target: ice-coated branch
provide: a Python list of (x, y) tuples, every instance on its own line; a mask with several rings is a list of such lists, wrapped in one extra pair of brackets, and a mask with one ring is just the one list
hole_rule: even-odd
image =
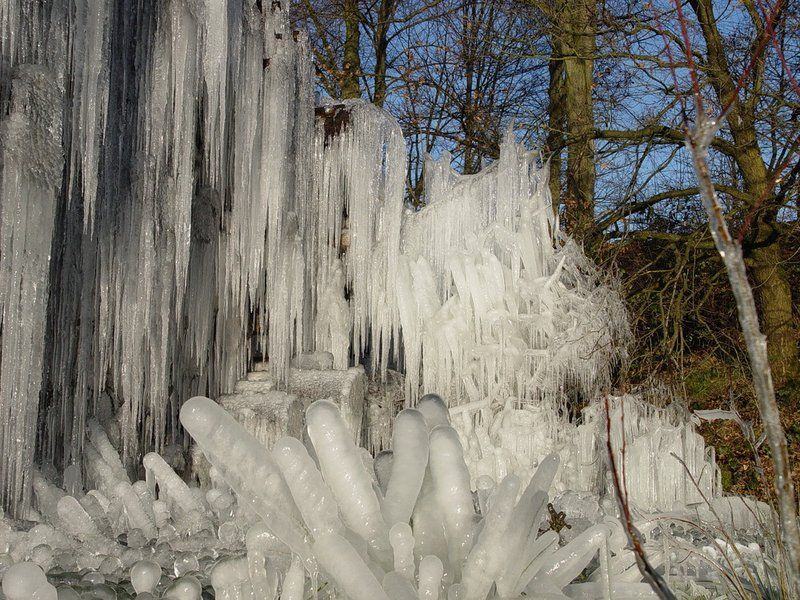
[(797, 517), (795, 491), (790, 469), (787, 441), (780, 419), (780, 414), (775, 395), (765, 336), (760, 329), (758, 315), (752, 289), (748, 281), (741, 245), (729, 232), (722, 207), (719, 202), (708, 165), (708, 152), (711, 141), (721, 125), (706, 116), (704, 112), (698, 110), (698, 121), (693, 130), (687, 130), (686, 145), (692, 157), (693, 165), (700, 189), (700, 195), (709, 220), (709, 228), (716, 247), (723, 261), (736, 302), (739, 320), (747, 348), (759, 411), (763, 422), (775, 469), (773, 484), (777, 500), (783, 543), (789, 556), (792, 573), (795, 581), (800, 581), (800, 528)]

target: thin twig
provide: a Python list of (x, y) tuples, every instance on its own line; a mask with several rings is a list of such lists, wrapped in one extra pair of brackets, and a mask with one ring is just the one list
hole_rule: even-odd
[(774, 483), (784, 545), (788, 553), (790, 566), (795, 582), (800, 581), (800, 530), (797, 519), (795, 492), (789, 466), (788, 449), (774, 390), (765, 337), (760, 330), (758, 317), (752, 289), (748, 283), (741, 246), (730, 234), (712, 182), (707, 162), (709, 142), (717, 131), (720, 124), (707, 118), (704, 113), (698, 110), (697, 117), (698, 121), (694, 131), (688, 131), (686, 144), (691, 154), (703, 204), (708, 216), (711, 235), (724, 263), (736, 302), (739, 320), (746, 343), (758, 405), (772, 453), (772, 458), (775, 468)]
[(617, 468), (611, 441), (611, 417), (608, 394), (605, 394), (606, 440), (610, 466), (614, 485), (616, 499), (619, 505), (623, 524), (630, 545), (636, 559), (636, 564), (644, 579), (662, 600), (676, 600), (675, 596), (671, 591), (662, 577), (648, 561), (643, 547), (641, 534), (635, 527), (627, 498), (623, 493), (623, 485), (620, 481), (620, 476)]

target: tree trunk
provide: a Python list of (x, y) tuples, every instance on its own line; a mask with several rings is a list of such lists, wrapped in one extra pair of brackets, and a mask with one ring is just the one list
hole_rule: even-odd
[(561, 181), (562, 153), (564, 146), (565, 112), (564, 85), (564, 64), (562, 56), (562, 45), (557, 34), (554, 30), (551, 36), (552, 51), (549, 63), (548, 112), (548, 132), (545, 151), (549, 161), (549, 185), (553, 210), (558, 213), (561, 197)]
[[(755, 216), (744, 242), (756, 295), (761, 313), (760, 317), (767, 340), (768, 352), (776, 388), (780, 389), (786, 381), (800, 377), (800, 355), (798, 351), (798, 333), (792, 310), (793, 306), (791, 288), (782, 265), (783, 259), (780, 235), (775, 235), (773, 227), (780, 205), (775, 196), (774, 183), (758, 146), (755, 114), (757, 94), (752, 90), (750, 97), (739, 100), (740, 93), (725, 53), (722, 38), (717, 27), (711, 0), (689, 0), (698, 19), (707, 48), (708, 60), (707, 67), (710, 81), (720, 103), (725, 104), (735, 97), (727, 120), (734, 146), (731, 155), (742, 177), (743, 188), (749, 197), (743, 212), (753, 212)], [(764, 61), (758, 61), (753, 70), (754, 88), (758, 88)], [(761, 35), (769, 35), (763, 29)]]
[(778, 388), (788, 380), (800, 378), (800, 360), (797, 347), (797, 332), (793, 314), (793, 307), (791, 291), (785, 272), (781, 265), (783, 259), (780, 246), (776, 241), (766, 246), (751, 251), (751, 273), (759, 304), (764, 332), (767, 337), (767, 348), (774, 379)]
[(361, 72), (360, 49), (360, 16), (357, 0), (344, 0), (343, 9), (343, 18), (345, 26), (345, 34), (343, 64), (341, 76), (341, 93), (343, 98), (361, 98), (361, 91), (360, 80)]
[(564, 94), (568, 143), (566, 194), (564, 201), (566, 208), (566, 222), (568, 230), (578, 239), (590, 246), (594, 229), (594, 199), (595, 177), (594, 126), (592, 93), (594, 57), (596, 47), (595, 32), (595, 16), (596, 8), (594, 0), (565, 0), (559, 19), (554, 25), (562, 28), (564, 74)]
[(387, 68), (388, 34), (389, 27), (395, 8), (395, 0), (381, 0), (378, 12), (378, 16), (374, 34), (375, 60), (374, 89), (373, 102), (376, 106), (383, 107), (386, 98), (387, 88), (386, 72)]

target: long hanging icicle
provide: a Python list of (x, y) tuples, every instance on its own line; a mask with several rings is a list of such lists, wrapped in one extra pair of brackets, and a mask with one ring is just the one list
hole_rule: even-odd
[[(315, 267), (317, 312), (327, 312), (331, 307), (319, 306), (320, 301), (330, 301), (330, 283), (336, 276), (337, 259), (344, 231), (348, 232), (344, 257), (345, 279), (349, 289), (352, 325), (352, 352), (358, 358), (369, 346), (373, 369), (385, 374), (393, 341), (397, 344), (399, 323), (395, 301), (395, 283), (397, 278), (401, 220), (403, 213), (406, 155), (405, 142), (397, 121), (381, 109), (360, 101), (346, 101), (321, 107), (333, 124), (341, 123), (339, 130), (331, 131), (324, 120), (318, 122), (315, 141), (314, 201), (318, 208), (318, 217), (312, 240)], [(347, 217), (346, 228), (342, 220), (345, 213)]]
[(0, 281), (0, 420), (3, 429), (0, 438), (0, 501), (15, 514), (29, 504), (35, 433), (43, 371), (44, 335), (48, 297), (48, 276), (52, 235), (63, 162), (61, 147), (61, 109), (62, 95), (52, 73), (44, 67), (21, 64), (16, 70), (11, 86), (10, 112), (2, 124), (0, 136)]
[(151, 64), (141, 101), (144, 107), (140, 113), (139, 136), (142, 152), (137, 161), (132, 197), (132, 226), (125, 232), (115, 253), (118, 302), (115, 320), (114, 387), (125, 399), (122, 416), (123, 453), (127, 462), (137, 457), (140, 441), (160, 451), (165, 428), (164, 417), (169, 396), (170, 368), (172, 363), (176, 326), (183, 302), (190, 244), (190, 223), (194, 176), (193, 170), (198, 70), (198, 21), (184, 0), (172, 0), (163, 6), (158, 16)]
[(309, 281), (306, 265), (306, 231), (312, 210), (308, 205), (310, 145), (309, 140), (313, 125), (313, 99), (310, 54), (304, 36), (294, 36), (289, 26), (288, 16), (278, 2), (260, 11), (254, 6), (245, 6), (240, 52), (237, 65), (232, 130), (232, 171), (230, 205), (223, 216), (224, 233), (219, 246), (218, 298), (220, 302), (215, 341), (215, 358), (220, 388), (229, 390), (245, 371), (249, 357), (248, 337), (251, 314), (257, 317), (260, 349), (280, 381), (285, 380), (289, 362), (294, 352), (307, 345), (310, 317), (305, 290)]

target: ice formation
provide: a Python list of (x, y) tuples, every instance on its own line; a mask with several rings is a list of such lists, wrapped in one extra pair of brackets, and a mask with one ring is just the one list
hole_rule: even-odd
[(592, 398), (624, 346), (628, 334), (625, 310), (617, 293), (601, 281), (596, 270), (575, 243), (562, 235), (550, 203), (547, 166), (516, 142), (510, 129), (501, 145), (499, 161), (475, 175), (457, 175), (450, 166), (449, 154), (425, 164), (426, 205), (417, 212), (408, 211), (403, 222), (398, 300), (405, 349), (407, 394), (413, 400), (421, 387), (422, 392), (436, 392), (460, 399), (459, 403), (495, 398), (515, 398), (518, 404), (540, 404), (543, 399), (553, 400), (569, 386)]
[[(285, 5), (247, 0), (172, 0), (156, 3), (2, 0), (0, 4), (1, 52), (0, 97), (10, 108), (4, 124), (3, 269), (6, 292), (23, 291), (19, 304), (4, 301), (2, 410), (25, 414), (3, 438), (15, 447), (0, 469), (6, 508), (29, 505), (30, 483), (25, 475), (38, 442), (42, 462), (81, 470), (86, 422), (110, 402), (125, 467), (133, 467), (144, 454), (180, 442), (179, 406), (191, 394), (229, 394), (256, 358), (264, 360), (279, 390), (290, 384), (293, 357), (299, 354), (329, 351), (338, 370), (364, 363), (372, 376), (385, 380), (391, 367), (405, 369), (406, 405), (413, 406), (421, 390), (446, 392), (453, 405), (491, 397), (512, 398), (519, 404), (552, 403), (573, 390), (590, 397), (615, 361), (627, 328), (618, 295), (603, 283), (575, 244), (561, 237), (548, 201), (545, 166), (507, 135), (497, 164), (472, 177), (455, 176), (446, 157), (427, 166), (427, 206), (416, 212), (404, 207), (406, 148), (398, 123), (384, 111), (360, 101), (326, 102), (315, 109), (311, 57), (304, 34), (291, 30)], [(13, 212), (29, 192), (42, 201), (34, 219)], [(40, 256), (35, 267), (17, 268), (22, 251)], [(28, 338), (44, 341), (53, 351), (45, 353)]]
[[(496, 481), (485, 476), (476, 488), (471, 483), (458, 433), (451, 427), (449, 411), (442, 399), (430, 394), (421, 399), (417, 409), (404, 409), (396, 418), (388, 464), (380, 465), (355, 444), (342, 415), (332, 402), (320, 399), (307, 408), (307, 441), (284, 435), (269, 451), (216, 402), (197, 396), (183, 405), (180, 419), (216, 469), (212, 485), (203, 489), (188, 486), (157, 453), (144, 458), (145, 481), (130, 481), (103, 430), (96, 427), (86, 443), (89, 493), (78, 490), (72, 495), (38, 475), (34, 487), (40, 512), (25, 515), (37, 522), (20, 529), (4, 518), (0, 526), (0, 574), (5, 596), (11, 599), (93, 597), (199, 599), (204, 589), (220, 598), (264, 600), (305, 598), (316, 592), (320, 598), (384, 599), (477, 598), (655, 598), (639, 572), (612, 501), (572, 503), (554, 491), (559, 474), (565, 467), (557, 453), (544, 457), (527, 483), (511, 473)], [(724, 577), (705, 559), (718, 556), (755, 571), (768, 583), (772, 574), (763, 569), (765, 549), (757, 544), (709, 537), (712, 524), (685, 508), (655, 515), (644, 511), (636, 519), (650, 560), (678, 590), (688, 587), (704, 593), (722, 589)], [(568, 508), (568, 524), (554, 521), (551, 502)], [(731, 515), (765, 509), (754, 504), (731, 506)]]
[(12, 83), (9, 112), (0, 125), (0, 312), (0, 420), (3, 428), (0, 437), (0, 501), (12, 509), (29, 503), (30, 480), (44, 359), (44, 337), (47, 312), (51, 241), (56, 215), (57, 196), (61, 178), (62, 152), (57, 136), (61, 127), (61, 92), (51, 73), (44, 67), (25, 65), (15, 71)]
[[(510, 473), (516, 474), (526, 483), (547, 455), (557, 454), (563, 467), (554, 478), (554, 492), (587, 492), (596, 496), (606, 491), (613, 494), (613, 489), (606, 490), (607, 450), (603, 442), (607, 422), (604, 402), (593, 403), (584, 408), (580, 424), (566, 422), (546, 407), (536, 406), (515, 407), (511, 400), (501, 407), (493, 407), (488, 401), (463, 405), (450, 409), (454, 426), (460, 437), (474, 488), (484, 476), (498, 481)], [(631, 503), (641, 510), (650, 512), (669, 511), (676, 507), (703, 504), (720, 496), (722, 491), (713, 448), (708, 448), (695, 427), (697, 420), (676, 402), (658, 409), (633, 394), (609, 397), (612, 450), (620, 471), (625, 473), (626, 492)]]
[[(0, 528), (0, 567), (5, 597), (75, 597), (76, 591), (196, 600), (210, 584), (219, 598), (300, 598), (312, 590), (325, 597), (482, 599), (487, 597), (596, 598), (647, 597), (610, 499), (605, 430), (608, 401), (612, 450), (653, 563), (677, 583), (718, 579), (692, 552), (708, 541), (707, 555), (759, 557), (762, 549), (719, 543), (686, 523), (722, 518), (730, 528), (756, 530), (765, 507), (722, 495), (714, 457), (695, 430), (692, 416), (676, 407), (654, 408), (634, 396), (602, 397), (629, 334), (621, 296), (560, 228), (549, 199), (547, 165), (506, 133), (498, 161), (473, 176), (456, 175), (447, 154), (426, 164), (424, 207), (405, 207), (406, 148), (399, 125), (388, 113), (361, 101), (315, 101), (311, 57), (304, 33), (292, 31), (283, 3), (248, 0), (170, 0), (142, 4), (123, 0), (0, 0), (0, 451), (0, 499), (7, 514)], [(588, 404), (578, 419), (568, 419), (567, 401)]]

